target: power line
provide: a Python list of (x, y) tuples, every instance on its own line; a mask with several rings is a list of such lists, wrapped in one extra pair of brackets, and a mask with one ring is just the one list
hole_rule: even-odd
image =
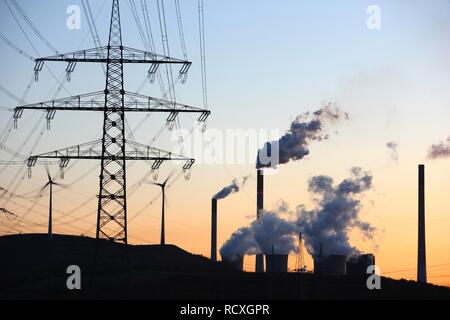
[(35, 81), (34, 82), (35, 77), (34, 79), (34, 73), (32, 74), (27, 86), (24, 91), (21, 97), (19, 98), (23, 101), (25, 100), (28, 95), (30, 90), (32, 86)]
[(35, 58), (23, 50), (21, 49), (9, 40), (4, 34), (0, 32), (0, 38), (13, 49), (21, 55), (28, 59), (32, 61), (34, 61)]
[(181, 12), (180, 4), (179, 0), (175, 0), (175, 6), (177, 19), (178, 29), (180, 40), (181, 46), (183, 53), (184, 59), (187, 60), (187, 53), (184, 35), (182, 19)]
[(12, 99), (22, 104), (26, 104), (26, 102), (20, 98), (4, 87), (5, 86), (0, 85), (0, 91), (7, 96)]
[(30, 27), (39, 39), (41, 39), (46, 46), (52, 50), (55, 54), (59, 54), (59, 53), (50, 43), (27, 16), (24, 11), (16, 1), (17, 0), (10, 0), (11, 2), (22, 17)]
[[(410, 269), (405, 269), (397, 270), (386, 272), (382, 272), (382, 274), (391, 274), (405, 272), (409, 271), (413, 271), (418, 270), (415, 268), (408, 268)], [(450, 263), (446, 263), (442, 264), (439, 264), (435, 265), (427, 266), (427, 269), (435, 268), (439, 267), (446, 266), (450, 265)]]
[[(23, 28), (18, 19), (11, 8), (6, 0), (4, 0), (4, 2), (12, 16), (22, 33), (25, 37), (30, 45), (38, 56), (40, 56), (39, 52), (36, 48), (24, 29)], [(58, 79), (48, 66), (44, 64), (44, 65), (51, 75), (66, 92), (70, 95), (72, 94), (63, 86), (63, 85)]]
[(132, 13), (138, 29), (139, 34), (146, 50), (148, 50), (149, 46), (149, 42), (148, 44), (146, 37), (144, 35), (142, 27), (137, 10), (135, 4), (133, 0), (129, 0), (129, 2), (128, 3)]
[[(157, 49), (154, 40), (153, 33), (149, 16), (149, 14), (146, 0), (141, 0), (141, 5), (142, 13), (146, 30), (146, 34), (148, 39), (149, 49), (152, 52), (156, 53)], [(163, 99), (167, 96), (168, 92), (165, 88), (163, 80), (161, 74), (159, 67), (156, 71), (156, 77), (161, 90), (162, 97)]]
[(206, 60), (206, 55), (205, 34), (204, 13), (204, 9), (203, 0), (198, 0), (199, 23), (200, 45), (201, 67), (202, 87), (204, 108), (208, 108), (208, 104), (207, 83)]
[[(161, 35), (162, 44), (163, 50), (163, 54), (166, 56), (170, 56), (170, 50), (167, 29), (165, 13), (164, 0), (157, 0), (157, 5), (159, 22)], [(169, 90), (170, 102), (176, 103), (175, 91), (173, 85), (171, 88), (171, 83), (174, 83), (173, 79), (173, 75), (172, 68), (170, 64), (166, 64), (165, 66), (167, 79)]]
[[(90, 32), (93, 39), (94, 45), (94, 46), (98, 48), (101, 47), (100, 37), (99, 37), (97, 29), (95, 22), (89, 2), (89, 0), (82, 0), (82, 5), (84, 10), (86, 14), (87, 19)], [(106, 74), (106, 70), (104, 64), (101, 64), (102, 69), (104, 73), (105, 74)]]

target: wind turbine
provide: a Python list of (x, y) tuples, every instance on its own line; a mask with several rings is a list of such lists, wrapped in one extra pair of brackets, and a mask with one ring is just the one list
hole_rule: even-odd
[(18, 216), (14, 213), (5, 208), (0, 208), (0, 213), (3, 213), (6, 217), (9, 220), (13, 220), (17, 218)]
[(43, 192), (48, 186), (50, 191), (49, 198), (49, 210), (48, 231), (48, 237), (50, 241), (52, 238), (52, 214), (53, 194), (53, 186), (59, 186), (65, 188), (66, 186), (62, 184), (60, 184), (56, 182), (52, 179), (48, 168), (46, 167), (47, 176), (48, 178), (48, 182), (42, 187), (40, 191)]
[(169, 175), (164, 182), (161, 183), (151, 182), (148, 183), (161, 187), (162, 193), (162, 208), (161, 227), (161, 238), (160, 243), (161, 245), (165, 245), (165, 201), (166, 203), (165, 194), (165, 189), (167, 185), (168, 180), (172, 177), (173, 173), (173, 170)]

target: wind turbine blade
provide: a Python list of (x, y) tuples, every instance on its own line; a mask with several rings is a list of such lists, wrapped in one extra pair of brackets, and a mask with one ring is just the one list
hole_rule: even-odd
[(45, 167), (49, 182), (50, 181), (52, 181), (52, 180), (49, 169), (48, 165), (46, 163)]
[(176, 171), (176, 169), (173, 169), (169, 174), (167, 178), (166, 179), (163, 184), (166, 185), (166, 184), (174, 175)]
[(53, 182), (52, 181), (53, 185), (60, 187), (64, 189), (68, 189), (70, 186), (71, 185), (58, 183), (57, 182)]
[(147, 180), (143, 180), (141, 183), (146, 184), (157, 185), (159, 184), (153, 181)]
[(51, 183), (51, 181), (48, 182), (41, 188), (39, 192), (42, 193), (42, 191), (44, 191)]

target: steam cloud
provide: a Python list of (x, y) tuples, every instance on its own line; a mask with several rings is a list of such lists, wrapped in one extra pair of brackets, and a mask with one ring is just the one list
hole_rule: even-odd
[(213, 199), (220, 200), (218, 199), (223, 199), (227, 197), (231, 194), (237, 192), (239, 192), (240, 188), (241, 187), (245, 185), (247, 181), (251, 178), (251, 174), (246, 176), (242, 177), (242, 181), (240, 182), (236, 179), (233, 180), (230, 185), (226, 186), (213, 196)]
[(259, 220), (252, 222), (250, 226), (241, 228), (234, 232), (221, 248), (220, 251), (222, 258), (229, 260), (235, 260), (239, 256), (263, 253), (268, 254), (274, 253), (277, 254), (288, 254), (296, 250), (295, 241), (295, 234), (298, 233), (298, 227), (292, 222), (280, 218), (276, 212), (272, 212), (262, 211)]
[(348, 119), (348, 114), (343, 112), (337, 108), (333, 108), (330, 104), (310, 114), (309, 112), (298, 116), (291, 124), (287, 133), (281, 137), (278, 141), (266, 142), (262, 148), (258, 150), (256, 165), (257, 168), (270, 167), (276, 168), (280, 164), (288, 163), (291, 159), (293, 161), (302, 159), (309, 154), (309, 144), (313, 141), (319, 141), (328, 139), (329, 135), (323, 131), (326, 123), (338, 121), (343, 118)]
[(263, 254), (288, 254), (296, 250), (296, 236), (299, 232), (299, 228), (292, 222), (284, 220), (276, 212), (264, 212), (259, 219), (254, 222), (252, 226), (255, 240)]
[(263, 211), (258, 220), (254, 221), (250, 226), (241, 228), (232, 234), (229, 240), (225, 242), (220, 251), (222, 258), (232, 260), (244, 255), (262, 253), (288, 254), (296, 251), (297, 234), (301, 232), (305, 241), (306, 250), (313, 256), (318, 256), (321, 242), (325, 254), (341, 254), (349, 256), (361, 253), (358, 249), (350, 244), (349, 237), (351, 231), (355, 229), (360, 230), (366, 239), (372, 239), (376, 228), (360, 219), (360, 201), (357, 197), (372, 187), (372, 176), (360, 168), (352, 168), (350, 177), (335, 185), (331, 177), (322, 175), (313, 177), (309, 180), (308, 191), (317, 196), (315, 208), (307, 211), (304, 206), (298, 206), (295, 212), (295, 219), (291, 220), (284, 219), (279, 216), (288, 211), (287, 205), (282, 201), (273, 212)]
[(387, 143), (386, 146), (390, 151), (392, 160), (396, 162), (398, 162), (399, 158), (398, 151), (398, 144), (396, 142), (392, 141), (391, 141)]
[(253, 235), (253, 231), (251, 227), (242, 227), (236, 231), (232, 234), (229, 240), (227, 240), (221, 248), (220, 251), (222, 258), (231, 261), (236, 260), (240, 256), (256, 254), (260, 252), (260, 251), (256, 242)]
[(320, 244), (323, 244), (324, 254), (341, 254), (349, 256), (359, 253), (359, 250), (350, 244), (349, 239), (349, 233), (354, 228), (358, 228), (366, 238), (372, 239), (375, 229), (368, 223), (361, 220), (359, 216), (360, 210), (360, 200), (356, 199), (356, 196), (370, 189), (372, 185), (372, 176), (365, 172), (360, 168), (353, 168), (351, 171), (351, 177), (344, 180), (336, 186), (333, 185), (333, 179), (328, 176), (316, 176), (310, 179), (309, 184), (309, 191), (319, 196), (316, 204), (316, 208), (312, 210), (307, 210), (303, 207), (298, 208), (298, 217), (297, 224), (302, 231), (305, 240), (305, 244), (308, 251), (312, 256), (317, 256), (319, 253)]
[(443, 158), (441, 159), (449, 158), (450, 156), (450, 137), (448, 137), (446, 141), (447, 142), (440, 142), (439, 144), (435, 144), (431, 145), (431, 146), (428, 153), (428, 158), (431, 159), (436, 159)]

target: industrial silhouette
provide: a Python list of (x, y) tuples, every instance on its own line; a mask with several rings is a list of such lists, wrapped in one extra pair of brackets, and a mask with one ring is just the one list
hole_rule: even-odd
[[(218, 200), (239, 191), (239, 182), (235, 180), (211, 198), (211, 248), (210, 259), (189, 253), (173, 245), (166, 245), (166, 192), (174, 172), (161, 182), (139, 180), (161, 188), (161, 224), (159, 245), (128, 245), (127, 163), (134, 160), (150, 162), (150, 172), (157, 173), (164, 161), (182, 161), (186, 179), (195, 159), (139, 143), (128, 138), (125, 128), (128, 112), (167, 114), (167, 127), (174, 128), (181, 113), (194, 114), (204, 127), (210, 114), (206, 94), (206, 79), (202, 0), (199, 0), (201, 78), (203, 87), (203, 108), (177, 103), (173, 89), (169, 85), (169, 98), (158, 98), (125, 91), (124, 64), (147, 65), (148, 81), (152, 83), (159, 76), (160, 69), (178, 66), (179, 79), (184, 82), (192, 64), (185, 55), (182, 59), (171, 57), (169, 52), (166, 26), (160, 22), (164, 54), (123, 46), (119, 0), (112, 0), (107, 46), (101, 46), (88, 0), (83, 0), (82, 5), (87, 13), (96, 48), (60, 54), (49, 44), (55, 55), (35, 59), (23, 52), (11, 42), (12, 47), (35, 62), (34, 81), (38, 81), (39, 73), (47, 62), (62, 62), (67, 64), (65, 71), (69, 82), (78, 63), (101, 63), (105, 73), (105, 89), (89, 93), (30, 104), (23, 102), (13, 109), (14, 128), (26, 109), (45, 111), (48, 129), (57, 111), (102, 112), (101, 139), (75, 145), (49, 152), (34, 154), (24, 158), (29, 171), (36, 165), (54, 159), (58, 160), (62, 178), (65, 169), (73, 159), (100, 161), (100, 167), (95, 240), (84, 236), (54, 235), (54, 187), (67, 187), (55, 181), (46, 166), (47, 181), (38, 192), (49, 191), (48, 233), (0, 236), (0, 252), (7, 262), (0, 265), (0, 273), (6, 275), (4, 283), (0, 283), (0, 298), (24, 292), (32, 297), (41, 297), (42, 292), (51, 295), (68, 297), (67, 290), (48, 293), (39, 286), (61, 280), (60, 271), (69, 264), (77, 263), (82, 266), (87, 278), (96, 278), (100, 295), (109, 295), (108, 288), (113, 288), (123, 295), (130, 288), (114, 280), (115, 275), (140, 284), (135, 293), (137, 297), (166, 298), (281, 298), (321, 298), (325, 297), (352, 298), (418, 297), (450, 297), (450, 289), (436, 287), (427, 283), (425, 212), (425, 165), (418, 164), (418, 221), (417, 282), (382, 278), (387, 284), (382, 293), (366, 290), (367, 269), (375, 264), (375, 256), (370, 253), (363, 253), (352, 246), (353, 251), (337, 252), (342, 246), (331, 247), (330, 242), (339, 243), (335, 232), (322, 233), (320, 229), (301, 226), (300, 220), (307, 221), (309, 217), (318, 216), (317, 210), (312, 210), (306, 218), (296, 211), (298, 220), (288, 222), (294, 227), (282, 230), (292, 238), (271, 238), (272, 250), (262, 250), (263, 246), (253, 238), (253, 250), (235, 254), (233, 258), (222, 255), (222, 262), (217, 258)], [(300, 116), (293, 121), (287, 133), (280, 138), (282, 158), (280, 164), (298, 160), (309, 155), (309, 142), (329, 139), (323, 128), (326, 119), (347, 118), (347, 114), (332, 109), (328, 106), (312, 113), (314, 119), (305, 124)], [(373, 176), (361, 175), (355, 184), (351, 177), (335, 187), (332, 177), (321, 175), (314, 186), (322, 186), (324, 198), (332, 198), (338, 193), (336, 202), (323, 201), (325, 209), (337, 207), (351, 218), (359, 211), (359, 199), (350, 197), (370, 188)], [(259, 154), (257, 159), (256, 204), (256, 218), (251, 224), (261, 226), (270, 212), (264, 208), (264, 190), (265, 170), (274, 164), (260, 165)], [(288, 242), (293, 238), (294, 248), (286, 251), (276, 250), (278, 242)], [(303, 249), (307, 249), (313, 259), (314, 270), (307, 270)], [(0, 216), (15, 220), (18, 216), (4, 206), (0, 210)], [(289, 254), (296, 252), (295, 272), (289, 272)], [(254, 270), (243, 263), (248, 255), (255, 255)], [(0, 197), (19, 195), (4, 188), (0, 187)], [(368, 234), (374, 232), (370, 224), (357, 223)], [(271, 152), (272, 144), (267, 142), (261, 150)], [(396, 153), (397, 144), (389, 142), (387, 146)], [(363, 172), (361, 168), (352, 168), (356, 176)], [(147, 12), (146, 1), (142, 1), (142, 11)], [(87, 290), (81, 293), (82, 297), (93, 294)], [(15, 0), (10, 1), (23, 16)], [(320, 238), (314, 245), (309, 241), (315, 237)], [(179, 0), (175, 4), (179, 20)], [(134, 3), (130, 0), (130, 7), (135, 15)], [(34, 281), (28, 288), (28, 282), (28, 277)], [(285, 209), (282, 213), (293, 213)], [(132, 268), (140, 272), (131, 273)], [(349, 202), (353, 207), (347, 208)]]
[(423, 283), (427, 283), (426, 257), (426, 251), (425, 228), (425, 167), (422, 163), (418, 167), (418, 254), (417, 277), (417, 281)]
[(102, 139), (42, 154), (30, 156), (28, 160), (28, 167), (34, 166), (38, 159), (60, 159), (60, 168), (66, 167), (71, 159), (93, 159), (101, 161), (100, 182), (98, 202), (96, 237), (127, 243), (127, 229), (126, 162), (130, 160), (146, 160), (152, 162), (151, 170), (158, 170), (164, 160), (178, 160), (185, 161), (183, 171), (189, 170), (194, 163), (194, 159), (175, 155), (169, 152), (135, 142), (127, 140), (125, 136), (125, 116), (127, 112), (161, 112), (169, 114), (167, 120), (169, 124), (176, 121), (178, 114), (183, 112), (200, 114), (198, 121), (204, 123), (210, 114), (210, 110), (179, 104), (173, 101), (168, 101), (125, 91), (124, 82), (124, 64), (150, 64), (149, 73), (150, 77), (156, 73), (160, 65), (180, 65), (180, 77), (184, 78), (191, 66), (191, 62), (123, 46), (119, 5), (119, 0), (113, 0), (112, 5), (108, 46), (101, 47), (62, 54), (36, 59), (35, 72), (36, 80), (46, 61), (67, 62), (68, 81), (77, 63), (106, 63), (106, 83), (104, 91), (20, 106), (15, 108), (14, 117), (16, 123), (26, 109), (47, 111), (47, 119), (48, 123), (53, 119), (57, 110), (68, 111), (94, 111), (103, 112), (104, 116)]
[(217, 199), (212, 197), (211, 202), (211, 254), (210, 256), (212, 261), (215, 262), (217, 261)]

